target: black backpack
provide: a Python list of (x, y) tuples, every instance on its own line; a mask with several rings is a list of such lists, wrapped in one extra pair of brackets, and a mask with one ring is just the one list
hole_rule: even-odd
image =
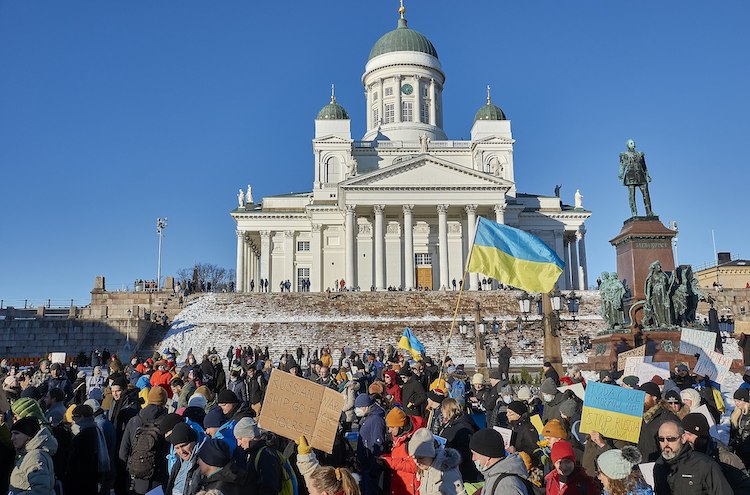
[(127, 463), (127, 471), (133, 478), (149, 480), (153, 478), (156, 470), (156, 463), (157, 451), (161, 442), (164, 438), (153, 420), (141, 425), (136, 429)]

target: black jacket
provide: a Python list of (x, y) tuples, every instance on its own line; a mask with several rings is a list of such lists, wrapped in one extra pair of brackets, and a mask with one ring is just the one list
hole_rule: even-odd
[(486, 421), (486, 427), (491, 428), (497, 425), (497, 410), (498, 402), (500, 399), (500, 395), (501, 381), (489, 389), (485, 395)]
[(498, 368), (507, 370), (509, 368), (512, 355), (512, 351), (509, 347), (505, 346), (499, 350), (497, 355), (498, 363)]
[[(234, 454), (233, 465), (237, 466), (237, 471), (242, 473), (243, 477), (242, 485), (246, 488), (244, 493), (250, 495), (278, 495), (281, 490), (282, 467), (278, 457), (271, 446), (267, 446), (265, 440), (260, 440), (247, 451), (238, 446)], [(257, 470), (255, 462), (257, 456), (258, 458)]]
[(256, 375), (252, 378), (248, 378), (247, 380), (249, 403), (251, 405), (261, 403), (263, 400), (265, 390), (266, 382), (264, 375), (260, 372), (256, 372)]
[(657, 404), (644, 413), (640, 436), (638, 444), (638, 448), (643, 457), (643, 462), (652, 462), (660, 457), (661, 451), (657, 440), (658, 430), (663, 423), (670, 420), (675, 422), (681, 425), (680, 419), (673, 413), (669, 409), (665, 401), (660, 400)]
[(519, 420), (513, 422), (509, 422), (509, 426), (512, 431), (511, 444), (517, 452), (526, 452), (532, 459), (533, 464), (539, 468), (541, 465), (541, 454), (536, 452), (539, 448), (538, 444), (539, 436), (535, 426), (531, 423), (529, 413), (524, 413)]
[[(152, 422), (167, 413), (166, 409), (162, 406), (149, 404), (127, 423), (119, 449), (118, 456), (121, 462), (127, 463), (128, 458), (131, 454), (131, 450), (137, 429), (148, 422)], [(137, 493), (145, 493), (159, 484), (164, 485), (167, 480), (168, 476), (166, 465), (166, 456), (168, 452), (168, 445), (162, 436), (162, 442), (157, 446), (156, 461), (154, 475), (150, 480), (133, 479), (133, 485)]]
[(542, 417), (542, 422), (546, 425), (549, 420), (556, 419), (559, 421), (562, 419), (559, 412), (559, 408), (562, 403), (568, 400), (568, 396), (562, 393), (558, 392), (553, 399), (553, 400), (548, 403), (544, 402)]
[[(243, 487), (241, 476), (234, 468), (233, 464), (231, 463), (208, 477), (202, 477), (198, 483), (198, 493), (202, 490), (208, 491), (213, 489), (219, 491), (224, 495), (243, 495), (247, 493), (252, 493), (253, 486)], [(279, 495), (277, 490), (275, 495)]]
[(98, 449), (98, 437), (96, 425), (91, 417), (90, 423), (81, 430), (71, 440), (68, 452), (67, 466), (63, 480), (63, 486), (66, 493), (81, 495), (97, 495), (99, 478), (97, 453)]
[(694, 451), (686, 443), (674, 459), (666, 460), (660, 455), (656, 461), (654, 471), (655, 492), (661, 495), (719, 495), (732, 494), (733, 490), (723, 474), (719, 464), (706, 455)]
[(462, 415), (446, 423), (440, 432), (440, 436), (446, 439), (446, 443), (445, 447), (454, 449), (459, 452), (461, 459), (459, 467), (464, 482), (475, 482), (483, 479), (477, 469), (472, 459), (472, 454), (469, 446), (470, 440), (475, 431), (475, 427), (472, 421), (466, 415)]
[(418, 416), (424, 417), (427, 399), (426, 391), (419, 380), (416, 376), (411, 376), (402, 388), (402, 404), (407, 415)]

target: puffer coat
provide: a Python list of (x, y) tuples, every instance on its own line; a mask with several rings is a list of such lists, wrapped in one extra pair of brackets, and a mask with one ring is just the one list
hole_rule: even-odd
[(10, 492), (14, 495), (54, 495), (55, 476), (52, 456), (56, 453), (58, 445), (54, 436), (50, 430), (44, 427), (35, 436), (30, 439), (22, 451), (10, 476)]

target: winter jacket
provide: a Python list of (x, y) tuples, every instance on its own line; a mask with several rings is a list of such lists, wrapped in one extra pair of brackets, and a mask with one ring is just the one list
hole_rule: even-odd
[(556, 419), (560, 421), (562, 420), (559, 411), (560, 405), (567, 400), (568, 400), (568, 396), (562, 393), (558, 392), (552, 400), (546, 403), (545, 401), (542, 416), (542, 422), (546, 425), (549, 420)]
[[(237, 467), (242, 476), (241, 483), (246, 489), (241, 493), (248, 495), (278, 495), (282, 487), (281, 482), (283, 468), (272, 446), (267, 445), (265, 440), (258, 440), (248, 451), (238, 447), (235, 451), (232, 465)], [(257, 469), (255, 462), (258, 457)]]
[(379, 404), (373, 403), (369, 408), (368, 414), (362, 420), (359, 429), (359, 436), (356, 451), (356, 457), (360, 467), (364, 471), (369, 471), (374, 467), (375, 459), (384, 453), (387, 435), (387, 431), (385, 423), (385, 412)]
[[(152, 404), (147, 406), (128, 422), (119, 448), (118, 457), (121, 462), (127, 463), (131, 450), (137, 429), (146, 423), (153, 422), (158, 418), (166, 414), (166, 408)], [(156, 459), (154, 475), (150, 480), (144, 480), (136, 478), (133, 479), (133, 485), (137, 493), (146, 493), (149, 489), (154, 487), (159, 484), (164, 484), (167, 478), (166, 463), (167, 445), (163, 438), (162, 441), (157, 447)]]
[(424, 416), (426, 407), (427, 399), (426, 391), (419, 379), (415, 376), (411, 376), (404, 384), (402, 388), (402, 405), (407, 415), (416, 416)]
[(489, 388), (485, 396), (486, 420), (486, 427), (489, 428), (497, 426), (497, 415), (498, 405), (501, 400), (500, 387), (501, 389), (500, 381), (496, 385)]
[(401, 387), (398, 383), (398, 375), (395, 371), (391, 370), (387, 370), (382, 374), (391, 376), (391, 383), (388, 387), (387, 385), (386, 392), (393, 397), (392, 398), (394, 404), (402, 404), (402, 391)]
[(70, 402), (73, 398), (73, 388), (71, 383), (67, 376), (64, 375), (56, 378), (51, 376), (46, 383), (46, 389), (43, 394), (44, 395), (54, 388), (59, 388), (64, 392), (65, 396), (65, 403)]
[(481, 476), (473, 463), (471, 451), (469, 445), (470, 440), (475, 431), (475, 425), (465, 414), (451, 420), (443, 426), (439, 435), (447, 440), (445, 447), (449, 449), (455, 449), (459, 454), (461, 458), (459, 469), (463, 480), (467, 482), (476, 482), (481, 480)]
[(249, 401), (248, 386), (246, 382), (243, 379), (239, 378), (237, 379), (231, 379), (227, 385), (227, 389), (231, 391), (236, 395), (239, 400), (241, 404), (250, 405)]
[(357, 392), (360, 388), (359, 382), (355, 381), (348, 381), (343, 387), (342, 394), (344, 397), (344, 404), (342, 409), (346, 422), (351, 423), (356, 420), (355, 407), (355, 403)]
[(262, 403), (267, 383), (265, 376), (261, 373), (257, 372), (255, 377), (247, 379), (249, 401), (250, 405), (253, 405)]
[(512, 351), (509, 347), (505, 346), (500, 349), (497, 356), (498, 362), (498, 369), (507, 371), (509, 368), (512, 355)]
[(461, 473), (458, 468), (461, 458), (460, 454), (455, 450), (451, 448), (440, 448), (436, 451), (436, 455), (430, 467), (419, 474), (420, 482), (419, 491), (419, 495), (466, 495), (463, 483)]
[(10, 477), (10, 491), (15, 495), (54, 495), (55, 478), (52, 457), (57, 451), (57, 442), (48, 428), (42, 428), (35, 436), (30, 439), (21, 451)]
[(207, 477), (201, 477), (198, 483), (198, 493), (202, 490), (206, 491), (211, 490), (217, 490), (224, 495), (244, 495), (246, 492), (242, 484), (241, 474), (236, 471), (231, 463), (218, 471)]
[(541, 467), (540, 456), (534, 453), (538, 450), (539, 433), (531, 422), (528, 413), (524, 413), (519, 420), (509, 423), (509, 426), (513, 433), (512, 433), (510, 445), (514, 447), (517, 453), (524, 452), (530, 456), (534, 466)]
[[(527, 470), (523, 461), (519, 454), (511, 454), (488, 468), (482, 472), (485, 480), (484, 487), (481, 495), (533, 495), (528, 493), (525, 484), (520, 478), (527, 478), (528, 474)], [(504, 474), (508, 474), (511, 476), (505, 476), (498, 480)]]
[(561, 485), (560, 473), (554, 468), (545, 478), (547, 495), (600, 495), (602, 492), (601, 486), (598, 481), (588, 475), (580, 465), (576, 465), (575, 469), (567, 478), (565, 483)]
[(655, 485), (655, 492), (659, 495), (724, 495), (733, 493), (733, 489), (723, 474), (720, 465), (704, 454), (693, 451), (686, 443), (673, 459), (667, 460), (660, 455), (656, 461), (653, 472)]
[(108, 418), (115, 428), (117, 442), (116, 443), (116, 451), (118, 451), (127, 425), (130, 420), (138, 414), (140, 407), (137, 396), (137, 389), (129, 389), (123, 392), (120, 400), (113, 402), (112, 407), (108, 412)]
[(151, 387), (160, 386), (166, 390), (168, 398), (173, 395), (170, 383), (173, 377), (172, 373), (168, 371), (164, 370), (156, 370), (151, 376), (150, 381)]
[[(86, 382), (85, 378), (77, 378), (73, 383), (73, 403), (77, 404), (81, 404), (87, 399), (87, 395)], [(102, 396), (97, 400), (101, 400)]]
[(417, 468), (413, 459), (409, 456), (407, 446), (409, 440), (416, 430), (425, 426), (425, 420), (420, 416), (409, 416), (410, 424), (409, 430), (394, 438), (392, 450), (389, 455), (384, 455), (382, 458), (391, 470), (390, 487), (390, 491), (391, 495), (416, 495), (418, 490), (419, 484), (417, 477)]
[(171, 495), (190, 495), (196, 493), (198, 484), (200, 480), (200, 473), (197, 463), (197, 455), (204, 440), (197, 442), (192, 453), (190, 458), (186, 461), (182, 461), (178, 456), (174, 455), (175, 461), (170, 470), (168, 479), (164, 493)]
[(80, 495), (97, 495), (99, 475), (98, 464), (98, 433), (96, 425), (91, 417), (81, 425), (81, 429), (72, 439), (68, 451), (67, 467), (62, 481), (65, 493)]
[(638, 444), (638, 448), (643, 457), (643, 462), (652, 462), (660, 457), (661, 451), (657, 439), (658, 431), (661, 425), (665, 422), (671, 420), (680, 424), (679, 418), (670, 410), (668, 405), (664, 400), (660, 400), (657, 404), (644, 413), (640, 436)]

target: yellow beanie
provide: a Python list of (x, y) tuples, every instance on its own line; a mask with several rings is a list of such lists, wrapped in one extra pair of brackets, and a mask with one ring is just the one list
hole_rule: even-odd
[(542, 437), (550, 437), (562, 439), (567, 441), (568, 434), (557, 419), (552, 419), (545, 425), (542, 431)]
[(386, 415), (385, 422), (387, 427), (403, 427), (407, 425), (408, 421), (408, 417), (404, 411), (399, 408), (395, 407)]

